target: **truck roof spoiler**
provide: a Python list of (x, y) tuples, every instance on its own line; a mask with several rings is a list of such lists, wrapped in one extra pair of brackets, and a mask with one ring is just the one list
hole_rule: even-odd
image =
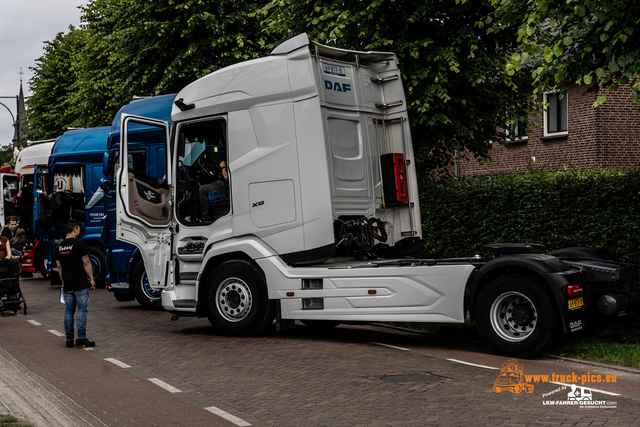
[(271, 55), (286, 55), (302, 47), (307, 46), (317, 56), (321, 56), (348, 62), (365, 63), (388, 61), (392, 60), (397, 64), (399, 63), (395, 54), (388, 52), (381, 52), (373, 51), (365, 52), (341, 49), (324, 45), (311, 41), (306, 33), (302, 33), (284, 42), (276, 47), (271, 53)]

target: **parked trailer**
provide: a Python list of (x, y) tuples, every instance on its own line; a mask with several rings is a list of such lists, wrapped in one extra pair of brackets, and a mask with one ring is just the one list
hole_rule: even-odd
[[(122, 114), (118, 169), (107, 180), (116, 180), (117, 238), (139, 247), (151, 286), (162, 290), (162, 306), (176, 316), (206, 316), (217, 330), (231, 335), (252, 335), (261, 332), (275, 320), (277, 329), (293, 327), (294, 321), (331, 323), (381, 321), (462, 323), (468, 310), (486, 344), (496, 351), (525, 358), (543, 352), (557, 336), (592, 328), (600, 318), (616, 318), (636, 303), (629, 284), (639, 276), (637, 266), (605, 259), (593, 249), (569, 248), (556, 255), (533, 253), (541, 247), (525, 244), (488, 245), (493, 256), (458, 259), (412, 259), (420, 248), (422, 235), (416, 173), (404, 91), (396, 57), (393, 53), (349, 51), (316, 44), (303, 33), (278, 46), (268, 57), (240, 63), (211, 73), (182, 89), (175, 98), (170, 129), (167, 121)], [(141, 129), (162, 134), (166, 143), (166, 174), (130, 167), (128, 160)]]

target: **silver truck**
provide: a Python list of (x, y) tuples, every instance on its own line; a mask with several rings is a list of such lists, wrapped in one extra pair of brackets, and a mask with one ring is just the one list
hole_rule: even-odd
[[(422, 234), (416, 173), (405, 97), (397, 59), (393, 53), (349, 51), (320, 45), (302, 34), (276, 47), (270, 56), (233, 65), (210, 74), (185, 87), (176, 95), (170, 122), (122, 114), (119, 156), (113, 178), (117, 191), (117, 238), (140, 247), (150, 285), (162, 289), (162, 306), (176, 316), (206, 316), (218, 332), (235, 335), (254, 335), (275, 322), (278, 329), (292, 327), (294, 321), (328, 325), (353, 322), (464, 322), (468, 312), (486, 343), (494, 350), (524, 358), (543, 352), (561, 332), (569, 334), (593, 327), (604, 318), (613, 319), (635, 304), (629, 286), (639, 273), (636, 266), (609, 260), (597, 250), (573, 247), (555, 255), (533, 253), (537, 245), (519, 244), (490, 245), (492, 256), (451, 259), (421, 259), (415, 256), (420, 251)], [(156, 140), (166, 154), (166, 165), (136, 165), (135, 143), (145, 138)]]

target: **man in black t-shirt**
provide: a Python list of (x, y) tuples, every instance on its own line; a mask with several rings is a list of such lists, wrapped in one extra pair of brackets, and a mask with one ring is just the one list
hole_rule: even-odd
[(77, 338), (75, 342), (75, 346), (93, 347), (96, 343), (86, 338), (86, 327), (89, 299), (89, 290), (95, 289), (95, 283), (91, 264), (85, 243), (78, 239), (80, 232), (80, 223), (76, 220), (70, 220), (66, 225), (66, 238), (55, 248), (55, 257), (63, 288), (63, 294), (65, 301), (65, 311), (64, 322), (67, 347), (74, 347), (74, 315), (77, 307), (78, 311), (77, 318)]

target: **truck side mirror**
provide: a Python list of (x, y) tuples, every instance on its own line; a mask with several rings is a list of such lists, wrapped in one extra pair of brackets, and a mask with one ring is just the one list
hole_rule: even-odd
[(115, 193), (114, 186), (112, 181), (106, 178), (102, 178), (101, 177), (99, 186), (103, 191), (104, 197), (109, 198), (113, 198)]
[(115, 158), (113, 150), (112, 152), (105, 152), (103, 159), (103, 178), (100, 179), (100, 187), (103, 191), (105, 196), (109, 198), (113, 196), (111, 193), (114, 189), (113, 177), (111, 175), (114, 170), (114, 164)]
[(114, 159), (113, 152), (105, 152), (103, 158), (103, 175), (106, 179), (110, 179), (111, 178), (110, 174), (113, 169), (113, 161)]

